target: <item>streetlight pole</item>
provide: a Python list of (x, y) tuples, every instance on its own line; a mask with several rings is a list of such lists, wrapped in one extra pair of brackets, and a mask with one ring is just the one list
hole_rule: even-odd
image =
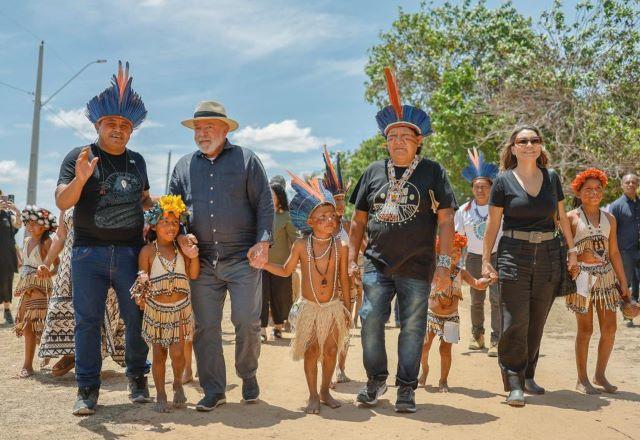
[(32, 205), (36, 203), (37, 191), (38, 158), (39, 152), (40, 116), (42, 107), (48, 103), (56, 95), (92, 64), (101, 63), (107, 63), (102, 59), (93, 61), (87, 64), (59, 88), (42, 103), (42, 81), (43, 67), (44, 41), (42, 41), (39, 47), (39, 52), (36, 84), (32, 130), (28, 181), (27, 196), (27, 204)]
[(39, 52), (36, 85), (32, 129), (29, 170), (27, 194), (27, 204), (32, 205), (36, 203), (37, 183), (38, 156), (39, 144), (40, 119), (41, 107), (41, 93), (42, 83), (43, 63), (44, 41), (40, 41)]

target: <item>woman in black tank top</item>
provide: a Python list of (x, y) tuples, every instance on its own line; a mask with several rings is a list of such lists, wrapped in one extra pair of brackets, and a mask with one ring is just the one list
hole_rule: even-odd
[[(560, 287), (561, 273), (560, 240), (556, 235), (555, 219), (557, 214), (569, 249), (568, 267), (571, 272), (577, 270), (577, 262), (571, 230), (564, 208), (564, 196), (559, 176), (552, 170), (547, 169), (548, 159), (539, 128), (531, 126), (521, 126), (514, 131), (501, 152), (501, 172), (494, 182), (489, 203), (490, 207), (483, 247), (483, 276), (499, 280), (501, 299), (501, 335), (498, 347), (498, 356), (504, 383), (505, 391), (510, 391), (506, 402), (512, 406), (524, 406), (524, 391), (530, 394), (543, 394), (545, 390), (534, 382), (534, 377), (544, 325), (556, 294)], [(490, 259), (500, 223), (504, 217), (503, 236), (499, 242), (496, 270), (492, 267)]]

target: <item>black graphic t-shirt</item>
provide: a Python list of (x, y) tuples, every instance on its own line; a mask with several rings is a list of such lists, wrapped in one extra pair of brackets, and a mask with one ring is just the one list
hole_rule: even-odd
[[(84, 186), (79, 200), (74, 210), (74, 246), (138, 246), (143, 244), (143, 228), (144, 224), (142, 202), (142, 192), (149, 190), (149, 185), (145, 161), (141, 155), (128, 149), (122, 155), (111, 155), (102, 150), (96, 145), (92, 143), (89, 161), (98, 156), (99, 161), (92, 175)], [(76, 160), (83, 147), (79, 147), (72, 150), (64, 159), (61, 166), (58, 184), (67, 184), (74, 179)]]
[[(404, 187), (398, 199), (398, 216), (392, 221), (380, 217), (380, 213), (388, 194), (389, 184), (387, 173), (387, 160), (376, 161), (367, 168), (356, 185), (350, 200), (357, 210), (369, 212), (367, 230), (369, 242), (364, 254), (384, 275), (397, 275), (431, 282), (435, 268), (435, 239), (437, 228), (437, 214), (433, 212), (430, 190), (438, 203), (438, 209), (451, 208), (457, 209), (457, 203), (445, 171), (439, 163), (423, 158)], [(406, 168), (395, 167), (396, 179), (400, 179)]]

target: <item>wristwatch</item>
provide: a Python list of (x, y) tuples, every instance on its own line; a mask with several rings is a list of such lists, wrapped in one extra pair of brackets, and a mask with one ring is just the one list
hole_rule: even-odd
[(442, 254), (438, 254), (437, 257), (436, 263), (436, 267), (443, 267), (447, 269), (451, 269), (451, 257), (448, 255)]

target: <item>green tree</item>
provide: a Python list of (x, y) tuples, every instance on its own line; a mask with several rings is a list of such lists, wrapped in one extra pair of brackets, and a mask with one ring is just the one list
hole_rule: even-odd
[[(469, 195), (470, 189), (459, 173), (467, 164), (467, 148), (478, 147), (489, 160), (497, 161), (500, 146), (516, 124), (531, 123), (541, 127), (553, 159), (553, 165), (565, 179), (565, 185), (576, 171), (596, 164), (613, 177), (638, 168), (637, 159), (640, 146), (640, 110), (638, 98), (640, 90), (640, 10), (638, 0), (582, 1), (576, 5), (574, 21), (567, 21), (561, 1), (556, 1), (549, 11), (544, 12), (536, 23), (520, 14), (510, 2), (490, 10), (483, 0), (476, 2), (467, 0), (458, 5), (447, 3), (438, 7), (424, 2), (416, 14), (401, 11), (389, 30), (381, 33), (380, 42), (371, 48), (365, 71), (367, 75), (365, 99), (382, 107), (388, 103), (383, 72), (385, 66), (394, 66), (405, 103), (419, 106), (430, 113), (434, 132), (425, 142), (425, 155), (444, 164), (459, 196)], [(354, 176), (366, 162), (384, 156), (378, 148), (384, 140), (377, 136), (362, 143), (359, 149), (346, 157), (348, 174)]]

